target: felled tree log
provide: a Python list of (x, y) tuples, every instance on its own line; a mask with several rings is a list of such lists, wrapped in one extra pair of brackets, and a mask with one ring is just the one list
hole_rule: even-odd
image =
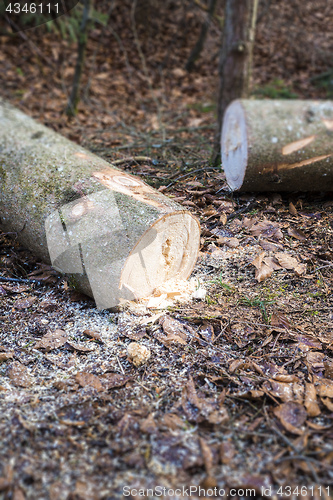
[(228, 184), (232, 190), (253, 191), (333, 191), (333, 101), (278, 100), (252, 100), (240, 99), (232, 102), (227, 109), (224, 116), (221, 140), (222, 162)]
[(198, 220), (179, 205), (147, 185), (138, 178), (117, 169), (105, 161), (35, 121), (17, 109), (0, 100), (0, 221), (2, 230), (16, 233), (20, 242), (44, 261), (51, 264), (58, 270), (71, 276), (71, 281), (79, 290), (95, 298), (98, 308), (112, 308), (123, 299), (136, 299), (147, 296), (159, 285), (172, 278), (186, 279), (192, 271), (197, 258), (200, 235)]

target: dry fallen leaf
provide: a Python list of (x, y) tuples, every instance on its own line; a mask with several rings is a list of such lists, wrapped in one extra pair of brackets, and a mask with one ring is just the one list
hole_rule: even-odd
[(84, 353), (91, 352), (95, 350), (95, 346), (87, 343), (85, 342), (78, 342), (68, 341), (68, 339), (64, 345), (67, 347), (69, 347), (74, 350), (79, 352)]
[(124, 385), (130, 380), (132, 379), (132, 377), (127, 375), (116, 373), (107, 372), (100, 377), (101, 382), (106, 389), (110, 389), (120, 387)]
[(316, 391), (315, 386), (311, 383), (306, 383), (305, 386), (305, 394), (304, 405), (307, 411), (308, 415), (308, 416), (312, 417), (317, 416), (320, 414), (320, 410), (319, 406), (317, 402)]
[(32, 378), (30, 375), (28, 370), (25, 365), (22, 364), (18, 361), (14, 361), (10, 366), (8, 373), (9, 377), (16, 386), (26, 388), (31, 386), (32, 384)]
[(193, 337), (197, 337), (196, 333), (194, 329), (167, 315), (165, 315), (160, 318), (159, 323), (162, 327), (165, 335), (161, 334), (157, 334), (156, 336), (158, 340), (168, 347), (173, 343), (178, 343), (184, 345), (188, 344), (188, 338), (190, 333)]
[(262, 252), (252, 261), (252, 265), (256, 266), (255, 279), (260, 282), (271, 276), (274, 270), (281, 269), (281, 266), (276, 263), (272, 257), (266, 256), (266, 252)]
[(93, 374), (86, 372), (78, 372), (75, 376), (75, 381), (82, 387), (91, 387), (95, 389), (99, 392), (103, 390), (103, 386), (99, 378)]
[(229, 247), (230, 248), (236, 248), (239, 246), (240, 242), (238, 238), (234, 237), (219, 237), (216, 243), (221, 245), (225, 245)]
[(297, 335), (296, 339), (294, 340), (298, 342), (297, 346), (299, 350), (303, 352), (307, 352), (312, 349), (321, 349), (322, 345), (320, 341), (315, 339), (312, 337), (305, 335)]
[(172, 430), (183, 429), (185, 428), (186, 424), (180, 417), (175, 414), (171, 413), (167, 413), (166, 415), (165, 413), (163, 420), (163, 424), (168, 428)]
[(4, 352), (0, 352), (0, 363), (9, 360), (7, 359), (12, 359), (14, 356), (14, 351), (8, 351)]
[(226, 465), (233, 461), (236, 451), (235, 447), (230, 439), (227, 440), (222, 442), (220, 446), (220, 459), (221, 463)]
[(315, 351), (310, 351), (306, 353), (306, 357), (307, 365), (310, 369), (312, 371), (318, 372), (319, 371), (323, 371), (324, 369), (324, 361), (323, 361), (325, 356), (324, 353)]
[(263, 383), (263, 388), (270, 394), (276, 398), (277, 397), (281, 399), (282, 401), (287, 402), (293, 401), (294, 399), (293, 384), (291, 383), (281, 382), (270, 379), (269, 381)]
[(93, 340), (97, 340), (101, 342), (103, 341), (102, 338), (101, 334), (97, 332), (92, 330), (87, 329), (83, 331), (83, 335), (84, 334), (89, 337), (95, 339)]
[(295, 206), (291, 201), (289, 204), (289, 213), (294, 216), (297, 216), (298, 214), (297, 210)]
[(321, 397), (324, 397), (333, 398), (333, 380), (328, 379), (324, 378), (314, 377), (316, 390), (318, 395)]
[(298, 262), (296, 258), (293, 257), (288, 254), (280, 252), (279, 252), (275, 254), (275, 257), (280, 265), (282, 267), (289, 270), (293, 270), (295, 271), (297, 275), (301, 275), (305, 273), (306, 271), (306, 264), (302, 264)]
[(37, 349), (41, 348), (42, 349), (50, 350), (59, 348), (65, 344), (68, 338), (68, 334), (63, 330), (59, 329), (55, 329), (57, 330), (50, 331), (45, 335), (36, 343), (34, 347)]
[(280, 405), (273, 410), (275, 415), (278, 417), (281, 423), (289, 432), (300, 435), (305, 431), (299, 428), (303, 425), (307, 417), (307, 413), (303, 405), (293, 402), (287, 402)]
[(281, 239), (283, 238), (283, 233), (282, 233), (278, 223), (272, 222), (266, 219), (264, 219), (264, 220), (255, 225), (250, 228), (250, 232), (251, 232), (253, 236), (262, 236), (266, 238)]
[(299, 240), (300, 241), (305, 241), (307, 238), (305, 234), (299, 229), (293, 228), (294, 227), (289, 227), (287, 231), (289, 236), (293, 237)]
[(326, 406), (329, 411), (333, 412), (333, 403), (332, 399), (331, 399), (328, 397), (322, 397), (321, 399), (322, 403)]
[(291, 327), (291, 325), (289, 321), (282, 313), (278, 312), (273, 312), (272, 316), (271, 317), (271, 326), (278, 328), (290, 329)]
[(143, 432), (149, 434), (155, 434), (157, 431), (157, 426), (154, 419), (152, 412), (146, 419), (141, 422), (140, 427), (141, 432)]
[(331, 360), (326, 360), (324, 361), (325, 377), (329, 379), (333, 379), (333, 361)]
[(286, 269), (291, 270), (296, 269), (294, 268), (298, 266), (298, 262), (296, 258), (292, 257), (285, 253), (279, 252), (275, 254), (275, 257), (278, 261), (281, 266), (282, 267)]
[(36, 297), (30, 296), (32, 297), (28, 297), (16, 300), (13, 305), (14, 308), (20, 310), (22, 310), (30, 308), (34, 303), (37, 299)]
[(25, 500), (26, 497), (25, 496), (23, 492), (20, 488), (16, 487), (15, 487), (13, 492), (12, 499), (13, 500)]

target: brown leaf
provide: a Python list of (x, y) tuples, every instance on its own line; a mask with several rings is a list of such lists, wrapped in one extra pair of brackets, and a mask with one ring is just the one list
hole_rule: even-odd
[(331, 360), (326, 360), (325, 362), (324, 360), (325, 377), (329, 379), (333, 379), (333, 361)]
[(25, 500), (26, 497), (25, 496), (23, 492), (20, 488), (16, 487), (15, 486), (13, 493), (12, 500)]
[(293, 385), (292, 383), (288, 383), (280, 382), (273, 380), (269, 380), (263, 384), (263, 386), (272, 396), (280, 398), (282, 401), (287, 402), (293, 401), (294, 397), (293, 390)]
[(167, 315), (165, 315), (160, 318), (159, 323), (162, 327), (164, 332), (167, 336), (178, 336), (182, 338), (183, 340), (187, 341), (187, 335), (188, 337), (187, 331), (183, 323)]
[(20, 310), (22, 310), (30, 308), (37, 299), (36, 297), (30, 296), (32, 297), (28, 297), (16, 300), (13, 305), (14, 308)]
[(108, 373), (103, 374), (100, 378), (102, 385), (108, 390), (110, 389), (124, 386), (129, 380), (132, 380), (132, 377), (127, 375), (116, 373), (106, 372)]
[(329, 411), (333, 412), (333, 403), (332, 399), (331, 399), (328, 397), (322, 397), (321, 400), (323, 404), (327, 407)]
[(40, 348), (43, 349), (49, 350), (56, 349), (64, 345), (68, 339), (68, 335), (65, 331), (60, 329), (57, 329), (53, 331), (50, 331), (45, 335), (36, 343), (34, 347), (38, 349)]
[(321, 342), (309, 336), (305, 335), (298, 335), (297, 338), (298, 346), (297, 344), (298, 349), (302, 351), (302, 352), (306, 352), (312, 349), (319, 349), (323, 348)]
[(209, 446), (206, 441), (202, 438), (200, 436), (199, 440), (202, 454), (206, 472), (208, 476), (211, 476), (211, 474), (213, 466), (213, 454)]
[(288, 254), (280, 252), (279, 252), (275, 254), (275, 257), (280, 265), (284, 268), (290, 270), (294, 270), (296, 274), (300, 276), (306, 272), (306, 264), (302, 264), (298, 262), (296, 258), (292, 257)]
[(305, 234), (299, 229), (297, 229), (293, 227), (289, 227), (287, 231), (289, 236), (293, 237), (299, 240), (300, 241), (305, 241), (307, 238)]
[(295, 269), (299, 264), (296, 258), (292, 257), (288, 254), (280, 252), (279, 252), (275, 254), (275, 257), (278, 261), (281, 266), (282, 267), (286, 269), (291, 270)]
[(281, 423), (289, 432), (300, 435), (304, 433), (300, 428), (305, 422), (307, 417), (307, 413), (305, 409), (301, 404), (293, 402), (287, 402), (280, 405), (274, 409), (274, 413), (279, 419)]
[(250, 228), (250, 232), (251, 232), (253, 236), (263, 236), (266, 238), (282, 239), (283, 237), (283, 233), (282, 233), (278, 224), (274, 222), (272, 222), (266, 219), (264, 219), (264, 220), (255, 225)]
[(64, 343), (65, 347), (69, 347), (76, 351), (83, 353), (91, 352), (95, 350), (95, 346), (93, 345), (88, 345), (87, 343), (83, 342), (77, 342), (69, 341), (67, 340), (65, 344)]
[(231, 374), (235, 373), (238, 369), (246, 367), (250, 366), (249, 365), (245, 360), (237, 359), (236, 358), (229, 366), (229, 371)]
[(312, 371), (323, 371), (324, 369), (324, 361), (323, 361), (325, 356), (324, 353), (315, 351), (310, 351), (306, 353), (306, 358), (308, 366), (309, 367), (310, 367)]
[(164, 415), (163, 422), (165, 426), (172, 430), (180, 429), (185, 427), (185, 422), (178, 416), (172, 413), (168, 413)]
[(146, 419), (141, 422), (140, 427), (141, 432), (143, 432), (149, 434), (154, 434), (157, 432), (157, 428), (152, 412)]
[(0, 492), (5, 491), (10, 488), (11, 484), (11, 482), (7, 479), (4, 477), (0, 477)]
[(16, 386), (26, 388), (31, 386), (32, 384), (32, 379), (27, 368), (22, 364), (18, 361), (14, 361), (11, 365), (8, 372), (9, 377)]
[(189, 334), (190, 334), (196, 337), (196, 332), (190, 327), (185, 325), (179, 321), (167, 315), (165, 315), (160, 318), (159, 323), (162, 325), (163, 331), (166, 335), (155, 333), (155, 337), (167, 347), (169, 347), (173, 342), (178, 343), (183, 345), (187, 345), (188, 341)]
[(333, 398), (333, 380), (328, 379), (324, 378), (315, 377), (315, 385), (317, 393), (320, 397), (326, 397)]
[(98, 332), (91, 330), (87, 329), (83, 331), (83, 334), (87, 335), (88, 337), (92, 338), (101, 342), (103, 342), (101, 334), (98, 333)]
[(252, 261), (252, 265), (256, 266), (255, 278), (258, 282), (262, 282), (263, 281), (267, 278), (271, 276), (273, 272), (276, 268), (276, 265), (271, 257), (266, 257), (266, 252), (262, 252)]
[(217, 244), (224, 245), (228, 246), (230, 248), (236, 248), (239, 246), (240, 242), (238, 238), (234, 237), (219, 237), (216, 242)]
[(283, 246), (279, 244), (270, 242), (264, 239), (260, 239), (259, 243), (262, 248), (267, 251), (277, 251), (283, 249)]
[(272, 482), (270, 476), (259, 475), (253, 474), (239, 474), (236, 483), (233, 485), (239, 489), (246, 489), (255, 491), (256, 495), (261, 496), (264, 491), (271, 491), (272, 486)]
[(99, 378), (96, 376), (90, 373), (86, 372), (79, 372), (75, 375), (75, 379), (81, 387), (91, 387), (95, 389), (99, 392), (103, 390), (103, 386)]
[(221, 463), (226, 465), (233, 461), (236, 451), (235, 447), (230, 439), (227, 440), (222, 442), (220, 448), (220, 459)]
[(199, 409), (203, 408), (202, 407), (202, 403), (200, 399), (198, 398), (195, 387), (194, 382), (192, 377), (190, 377), (186, 386), (185, 387), (188, 401)]
[(297, 216), (298, 214), (297, 210), (295, 206), (291, 201), (289, 204), (289, 213), (294, 216)]
[(281, 374), (277, 374), (272, 378), (276, 381), (287, 383), (297, 382), (298, 381), (298, 377), (296, 375), (280, 373)]
[(214, 330), (213, 326), (209, 323), (208, 322), (204, 322), (202, 326), (200, 328), (198, 332), (199, 335), (206, 341), (210, 343), (211, 342), (213, 342), (214, 338)]
[(271, 326), (273, 326), (279, 328), (290, 329), (291, 327), (291, 325), (289, 321), (283, 314), (278, 312), (274, 312), (271, 317)]
[(45, 312), (50, 312), (55, 311), (58, 307), (57, 303), (55, 302), (51, 302), (50, 300), (46, 299), (39, 304), (39, 309)]
[(229, 421), (229, 415), (227, 410), (224, 406), (220, 406), (220, 408), (212, 411), (210, 409), (207, 416), (207, 421), (211, 424), (217, 425), (222, 424), (224, 424)]
[(318, 416), (320, 413), (320, 409), (317, 402), (316, 391), (315, 386), (311, 383), (306, 383), (305, 386), (305, 396), (304, 405), (306, 409), (309, 416), (311, 417)]
[(0, 363), (8, 360), (14, 357), (14, 351), (9, 351), (5, 352), (0, 352)]

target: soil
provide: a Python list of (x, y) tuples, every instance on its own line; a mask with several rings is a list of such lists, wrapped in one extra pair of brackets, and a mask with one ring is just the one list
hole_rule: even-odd
[[(141, 9), (133, 14), (131, 1), (115, 2), (108, 25), (95, 21), (90, 30), (78, 115), (70, 120), (64, 113), (74, 73), (76, 51), (74, 14), (50, 25), (1, 36), (1, 96), (53, 129), (136, 175), (191, 210), (200, 220), (202, 231), (199, 259), (192, 275), (198, 289), (206, 291), (183, 303), (175, 299), (166, 307), (126, 304), (118, 312), (98, 311), (93, 301), (70, 288), (67, 279), (39, 261), (18, 243), (16, 236), (0, 232), (0, 499), (81, 500), (132, 498), (190, 498), (258, 497), (329, 498), (333, 491), (333, 193), (232, 194), (228, 190), (222, 169), (210, 163), (215, 127), (215, 101), (223, 3), (219, 4), (202, 53), (192, 74), (183, 70), (206, 13), (192, 1), (139, 2)], [(254, 97), (319, 99), (332, 98), (332, 1), (267, 0), (260, 3), (254, 58)], [(95, 10), (103, 15), (108, 11), (107, 1), (95, 4)]]

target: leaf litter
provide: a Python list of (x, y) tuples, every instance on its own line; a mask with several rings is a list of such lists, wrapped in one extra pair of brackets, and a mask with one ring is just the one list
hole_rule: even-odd
[[(182, 70), (190, 43), (195, 44), (202, 13), (179, 4), (170, 18), (161, 15), (172, 41), (183, 35), (183, 48), (169, 52), (169, 64), (162, 49), (149, 50), (148, 70), (158, 66), (167, 94), (160, 99), (160, 111), (165, 123), (164, 133), (160, 133), (155, 98), (161, 96), (159, 77), (153, 79), (154, 100), (141, 80), (136, 49), (125, 4), (116, 6), (115, 18), (122, 24), (123, 50), (112, 34), (102, 34), (118, 63), (112, 67), (98, 48), (100, 28), (96, 26), (87, 52), (86, 99), (80, 103), (77, 119), (68, 122), (61, 113), (73, 72), (73, 48), (67, 40), (56, 41), (56, 34), (46, 34), (41, 42), (32, 29), (28, 34), (52, 61), (62, 57), (63, 71), (53, 71), (49, 97), (41, 104), (40, 94), (51, 76), (48, 64), (41, 70), (31, 47), (18, 37), (5, 44), (1, 58), (7, 73), (0, 93), (43, 122), (108, 159), (119, 160), (124, 171), (138, 175), (165, 194), (185, 205), (201, 220), (202, 232), (200, 255), (190, 283), (160, 288), (150, 299), (138, 304), (124, 304), (120, 312), (97, 311), (93, 303), (76, 292), (48, 266), (41, 264), (6, 234), (0, 234), (1, 276), (37, 279), (38, 283), (21, 284), (1, 282), (0, 391), (0, 489), (5, 498), (90, 499), (121, 498), (123, 485), (146, 488), (162, 484), (170, 488), (193, 485), (226, 488), (254, 488), (259, 496), (262, 486), (276, 491), (279, 485), (332, 486), (333, 338), (332, 270), (332, 194), (292, 194), (232, 195), (227, 192), (223, 173), (207, 164), (214, 133), (214, 114), (196, 110), (198, 103), (208, 102), (217, 78), (210, 52), (221, 32), (213, 27), (198, 79)], [(271, 3), (259, 23), (255, 57), (254, 80), (264, 86), (275, 72), (298, 89), (300, 97), (325, 98), (324, 89), (315, 89), (303, 70), (296, 76), (289, 67), (298, 67), (300, 56), (310, 75), (326, 70), (323, 53), (331, 53), (331, 32), (328, 2), (306, 3), (307, 15), (299, 1)], [(153, 39), (144, 29), (140, 32), (145, 52), (151, 43), (167, 45), (161, 29)], [(136, 366), (127, 350), (135, 342), (134, 354), (142, 351), (151, 355)], [(281, 27), (294, 18), (287, 35), (301, 41), (290, 46)], [(185, 16), (192, 29), (174, 31)], [(130, 77), (124, 77), (124, 48), (129, 63)], [(155, 163), (130, 159), (149, 155)], [(22, 65), (25, 73), (23, 81), (17, 69)]]

